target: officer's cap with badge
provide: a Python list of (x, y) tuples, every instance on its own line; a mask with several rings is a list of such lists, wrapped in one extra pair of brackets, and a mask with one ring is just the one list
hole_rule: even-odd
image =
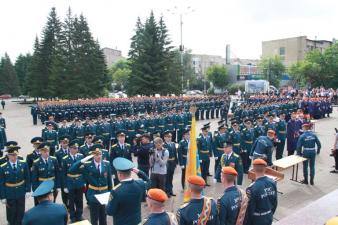
[(233, 120), (231, 123), (232, 126), (237, 125), (240, 123), (236, 120)]
[(118, 131), (116, 135), (117, 137), (124, 136), (125, 138), (126, 134), (123, 132), (125, 131)]
[(7, 148), (5, 149), (10, 149), (15, 147), (19, 145), (18, 144), (16, 141), (9, 141), (7, 142), (3, 145)]
[(103, 142), (103, 137), (101, 136), (96, 136), (93, 141), (95, 144), (102, 144)]
[(127, 172), (133, 169), (135, 166), (132, 161), (129, 160), (125, 158), (119, 157), (117, 157), (117, 158), (113, 160), (113, 164), (114, 168), (118, 171), (125, 172)]
[(232, 147), (233, 145), (232, 141), (231, 140), (227, 140), (224, 144), (224, 146), (223, 144), (224, 148)]
[(227, 128), (227, 125), (226, 124), (222, 124), (218, 126), (218, 130), (225, 129)]
[(45, 180), (47, 181), (43, 181), (34, 192), (33, 191), (32, 197), (42, 197), (49, 194), (53, 192), (54, 185), (54, 181), (52, 180)]
[(191, 129), (186, 129), (183, 131), (183, 135), (188, 134), (189, 134), (190, 130)]
[(68, 144), (71, 139), (72, 138), (68, 135), (62, 135), (64, 136), (60, 136), (59, 139), (60, 142), (68, 142)]
[(41, 143), (38, 147), (39, 150), (42, 151), (49, 151), (50, 149), (50, 148), (49, 144), (44, 142), (45, 143)]
[(251, 122), (253, 121), (249, 118), (246, 118), (244, 121), (246, 123)]
[(90, 154), (92, 154), (97, 155), (102, 154), (101, 148), (102, 150), (102, 145), (100, 144), (94, 144), (90, 149)]
[(72, 140), (69, 144), (69, 147), (72, 148), (78, 148), (79, 146), (79, 141), (76, 139)]
[(94, 134), (94, 132), (87, 132), (86, 134), (85, 132), (85, 137), (88, 138), (93, 138)]
[(172, 136), (172, 134), (170, 130), (166, 130), (163, 134), (165, 136)]
[(8, 155), (18, 155), (18, 150), (22, 147), (18, 146), (14, 146), (6, 149)]
[(41, 137), (35, 137), (31, 139), (31, 144), (39, 144), (43, 143), (43, 138)]
[(47, 126), (53, 126), (54, 125), (53, 122), (48, 121), (44, 124)]

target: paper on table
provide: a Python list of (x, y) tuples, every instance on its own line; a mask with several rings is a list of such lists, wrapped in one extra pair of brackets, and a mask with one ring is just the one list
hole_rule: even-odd
[(91, 225), (91, 224), (88, 220), (84, 220), (82, 221), (70, 224), (71, 225)]
[(106, 192), (106, 193), (94, 195), (101, 205), (107, 205), (109, 200), (110, 192)]

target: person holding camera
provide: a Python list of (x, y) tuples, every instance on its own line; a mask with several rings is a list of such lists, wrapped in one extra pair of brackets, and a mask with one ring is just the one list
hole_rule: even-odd
[(149, 157), (152, 153), (151, 154), (151, 149), (153, 149), (154, 144), (150, 142), (151, 139), (149, 134), (143, 134), (140, 139), (140, 141), (138, 140), (135, 141), (137, 142), (134, 150), (134, 154), (138, 159), (137, 158), (138, 165), (138, 169), (142, 171), (148, 176), (149, 176), (149, 171), (150, 167), (149, 162)]
[(151, 177), (150, 175), (152, 189), (153, 188), (157, 188), (161, 189), (165, 192), (166, 184), (167, 164), (167, 163), (169, 156), (169, 152), (167, 149), (163, 148), (163, 142), (162, 138), (158, 137), (154, 139), (154, 147), (151, 151), (151, 153), (149, 161), (151, 169)]

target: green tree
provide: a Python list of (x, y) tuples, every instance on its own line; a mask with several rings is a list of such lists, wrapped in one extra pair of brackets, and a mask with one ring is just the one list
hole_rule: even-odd
[(117, 84), (116, 89), (118, 90), (122, 90), (126, 88), (127, 88), (129, 77), (131, 73), (131, 72), (128, 60), (122, 59), (114, 63), (110, 69), (109, 68), (109, 73), (113, 82)]
[(179, 69), (174, 60), (174, 55), (172, 51), (171, 42), (168, 36), (168, 31), (162, 17), (157, 23), (156, 21), (153, 12), (150, 15), (143, 25), (139, 17), (137, 20), (136, 27), (134, 36), (132, 38), (129, 54), (129, 58), (131, 73), (129, 77), (127, 91), (129, 95), (141, 94), (150, 95), (157, 93), (164, 95), (172, 92), (179, 93), (179, 87), (178, 89), (179, 82), (177, 78)]
[(19, 83), (15, 69), (7, 53), (5, 53), (5, 56), (1, 58), (0, 65), (0, 94), (9, 94), (13, 96), (18, 96), (20, 93), (20, 88)]
[(285, 67), (280, 57), (278, 56), (273, 56), (275, 57), (271, 57), (263, 58), (260, 63), (259, 66), (262, 72), (265, 79), (269, 81), (270, 85), (272, 85), (278, 87), (279, 87), (280, 81), (284, 72), (285, 72)]
[(20, 54), (17, 58), (14, 65), (17, 76), (19, 81), (20, 87), (22, 94), (27, 94), (27, 90), (25, 82), (29, 72), (29, 66), (31, 63), (32, 57), (29, 53), (25, 55)]
[(225, 88), (228, 83), (228, 73), (226, 69), (223, 65), (212, 65), (207, 69), (207, 73), (206, 73), (208, 81), (213, 83), (212, 84), (217, 88)]
[(25, 79), (25, 89), (29, 95), (33, 97), (37, 97), (41, 96), (41, 90), (39, 90), (43, 87), (40, 78), (41, 74), (39, 69), (40, 61), (40, 46), (38, 37), (36, 37), (34, 45), (33, 54), (31, 60), (31, 62), (28, 66), (28, 73), (26, 78)]

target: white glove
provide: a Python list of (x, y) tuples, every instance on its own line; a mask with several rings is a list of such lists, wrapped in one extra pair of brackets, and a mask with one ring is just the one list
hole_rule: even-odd
[(1, 203), (5, 205), (7, 204), (7, 203), (6, 199), (1, 199)]
[(56, 191), (59, 192), (62, 190), (59, 188), (57, 188)]
[(181, 166), (182, 169), (186, 168), (184, 167), (186, 166)]
[(68, 194), (69, 192), (68, 188), (64, 188), (63, 191)]
[(112, 175), (112, 179), (115, 179), (115, 175)]
[(213, 179), (213, 183), (215, 183), (216, 185), (217, 181), (216, 179), (215, 179)]
[(30, 193), (26, 193), (25, 196), (25, 198), (30, 198), (31, 194)]
[(200, 163), (202, 163), (202, 160), (199, 160)]
[(218, 160), (218, 157), (214, 157), (215, 160)]
[(90, 155), (86, 157), (82, 159), (81, 158), (81, 163), (85, 163), (86, 162), (92, 158), (93, 158), (93, 155)]

